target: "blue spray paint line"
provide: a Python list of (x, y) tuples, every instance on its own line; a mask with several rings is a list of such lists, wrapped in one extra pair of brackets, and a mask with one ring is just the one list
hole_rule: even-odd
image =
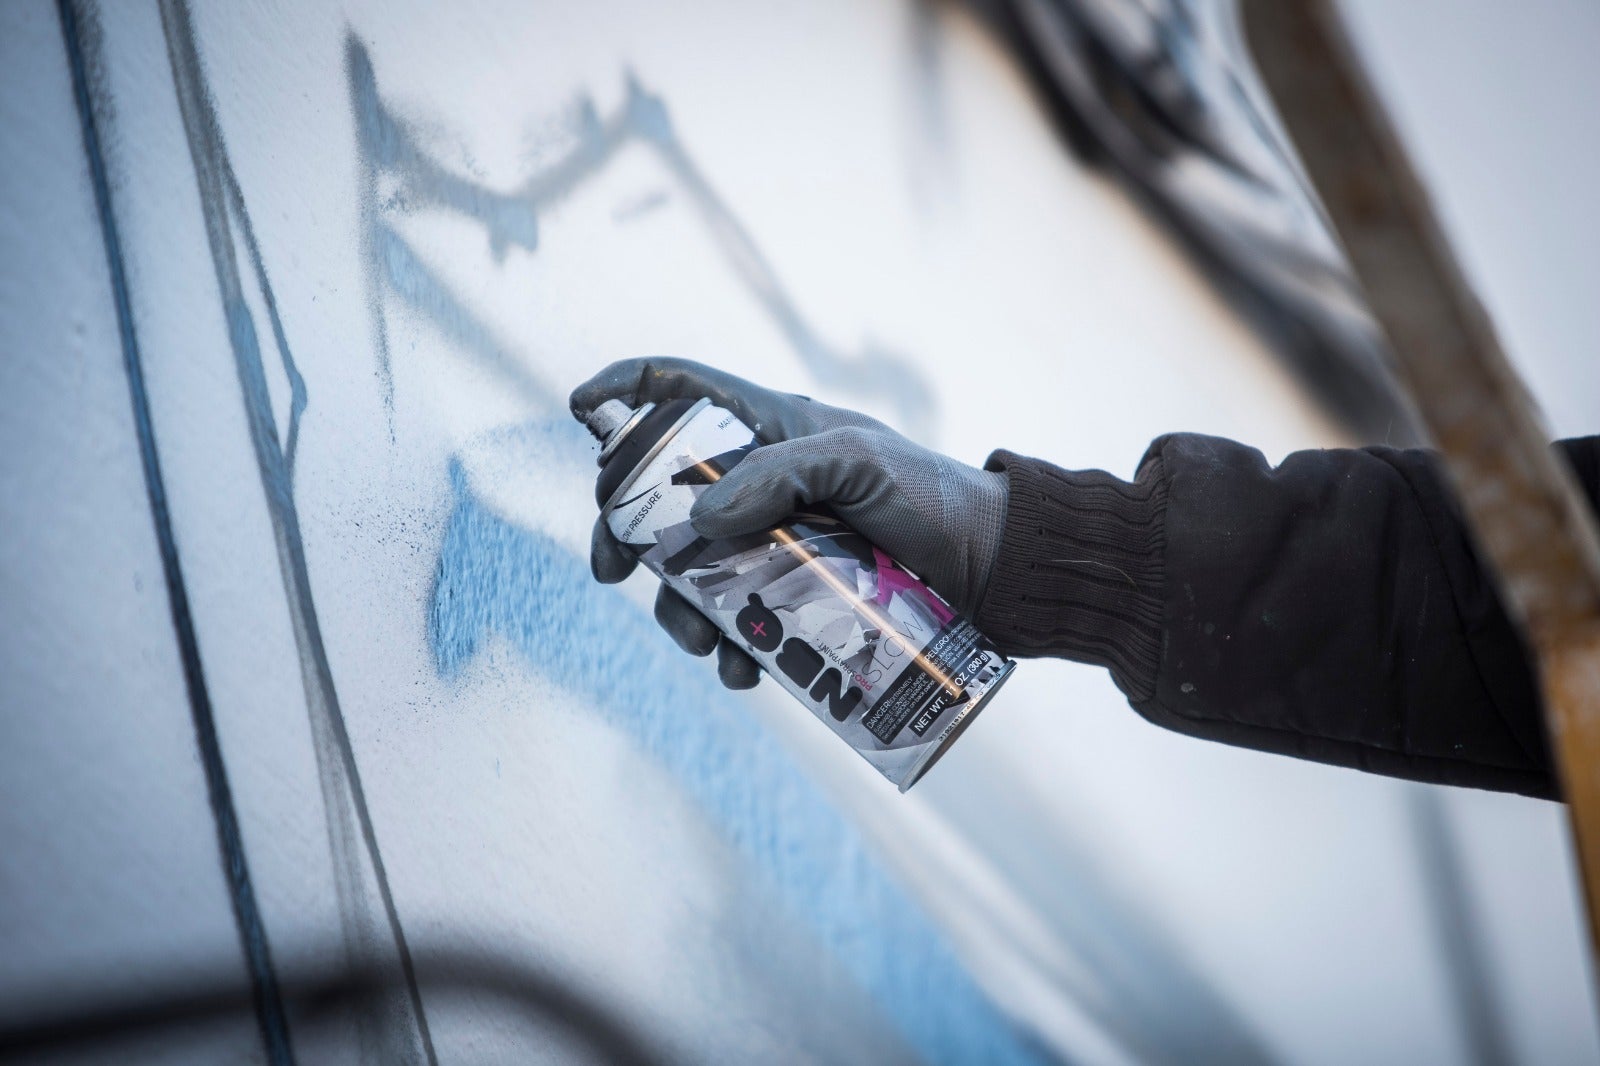
[(290, 410), (284, 435), (282, 451), (285, 476), (292, 490), (300, 424), (308, 402), (308, 391), (287, 339), (273, 288), (267, 275), (261, 250), (236, 177), (231, 166), (225, 166), (222, 174), (227, 186), (229, 206), (233, 216), (241, 221), (240, 229), (255, 279), (257, 291), (263, 300), (282, 368), (290, 387)]
[(198, 645), (198, 639), (172, 525), (171, 515), (150, 410), (142, 356), (132, 313), (126, 266), (113, 206), (96, 113), (97, 106), (110, 109), (99, 65), (99, 26), (92, 9), (82, 12), (69, 0), (58, 0), (57, 6), (106, 256), (145, 485), (163, 568), (164, 581), (198, 749), (236, 925), (251, 984), (252, 999), (267, 1060), (277, 1066), (290, 1066), (294, 1061), (286, 1015), (266, 931), (254, 889)]
[(430, 638), (441, 677), (456, 678), (490, 634), (498, 634), (538, 669), (594, 705), (670, 771), (736, 848), (771, 879), (787, 906), (806, 923), (897, 1026), (910, 1046), (931, 1063), (1037, 1063), (1049, 1058), (986, 999), (925, 914), (875, 863), (858, 831), (839, 814), (728, 693), (716, 686), (705, 663), (685, 657), (647, 616), (615, 591), (596, 586), (583, 561), (542, 533), (511, 525), (476, 499), (458, 462), (450, 471), (456, 500), (443, 540), (431, 605)]
[[(250, 435), (269, 516), (297, 650), (318, 767), (347, 951), (367, 959), (376, 958), (381, 934), (367, 923), (362, 852), (373, 876), (405, 989), (405, 999), (367, 1007), (357, 1019), (362, 1041), (388, 1062), (437, 1061), (413, 962), (379, 846), (331, 670), (312, 589), (289, 464), (307, 394), (283, 332), (276, 303), (226, 147), (200, 56), (188, 7), (184, 0), (160, 0), (159, 7), (176, 97), (192, 161), (202, 215)], [(291, 413), (284, 441), (280, 440), (255, 323), (244, 295), (245, 281), (238, 266), (236, 240), (243, 233), (291, 388)], [(360, 849), (348, 821), (352, 813), (359, 831)]]

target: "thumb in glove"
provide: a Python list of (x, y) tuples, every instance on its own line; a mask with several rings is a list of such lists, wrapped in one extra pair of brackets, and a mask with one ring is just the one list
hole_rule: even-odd
[(1007, 496), (1005, 475), (970, 467), (917, 445), (882, 426), (843, 426), (757, 448), (701, 495), (689, 517), (698, 533), (709, 538), (725, 538), (772, 528), (803, 506), (826, 504), (844, 521), (916, 573), (960, 611), (968, 614), (978, 606), (999, 548)]

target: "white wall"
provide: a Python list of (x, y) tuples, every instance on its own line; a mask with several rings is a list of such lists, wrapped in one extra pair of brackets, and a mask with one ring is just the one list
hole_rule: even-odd
[[(91, 79), (148, 411), (207, 692), (264, 930), (282, 971), (348, 953), (397, 966), (375, 855), (423, 981), (426, 1023), (440, 1062), (581, 1057), (577, 1043), (479, 1002), (428, 991), (428, 950), (459, 943), (544, 968), (626, 1017), (668, 1056), (692, 1061), (1125, 1060), (1471, 1061), (1418, 850), (1412, 785), (1192, 742), (1139, 721), (1098, 670), (1031, 661), (928, 781), (902, 798), (771, 687), (730, 696), (654, 631), (646, 578), (605, 590), (584, 573), (593, 449), (564, 413), (566, 390), (613, 357), (681, 354), (877, 414), (973, 463), (995, 445), (1127, 475), (1150, 437), (1175, 428), (1224, 433), (1281, 453), (1339, 442), (1270, 357), (1118, 190), (1064, 156), (1013, 68), (974, 25), (942, 10), (931, 65), (905, 6), (844, 2), (758, 12), (749, 5), (479, 3), (195, 4), (196, 69), (184, 67), (181, 10), (111, 3), (80, 37)], [(3, 622), (0, 710), (0, 1019), (30, 1017), (85, 981), (123, 990), (167, 968), (242, 965), (147, 495), (92, 180), (56, 12), (33, 1), (3, 7), (0, 343)], [(1527, 1061), (1579, 1060), (1596, 1047), (1559, 809), (1519, 798), (1444, 793), (1453, 837), (1468, 856), (1499, 1022)], [(316, 1052), (380, 1062), (422, 1054), (416, 1012), (402, 1000), (377, 1024), (338, 1031)], [(206, 1035), (232, 1054), (264, 1055), (253, 1020)], [(299, 419), (284, 350), (305, 385)]]

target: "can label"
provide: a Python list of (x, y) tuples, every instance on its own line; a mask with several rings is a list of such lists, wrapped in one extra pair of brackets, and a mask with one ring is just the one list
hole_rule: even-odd
[(618, 491), (606, 517), (610, 530), (668, 585), (695, 605), (798, 699), (902, 790), (916, 780), (965, 718), (1001, 683), (1013, 665), (973, 626), (913, 575), (824, 508), (802, 509), (783, 526), (743, 537), (713, 540), (698, 536), (688, 520), (695, 498), (757, 446), (753, 432), (731, 412), (709, 405), (699, 408)]

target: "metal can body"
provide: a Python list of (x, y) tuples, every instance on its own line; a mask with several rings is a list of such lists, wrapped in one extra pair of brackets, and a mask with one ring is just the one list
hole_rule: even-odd
[(707, 540), (694, 532), (688, 517), (696, 497), (758, 444), (752, 430), (731, 413), (701, 400), (633, 444), (626, 460), (633, 465), (604, 502), (607, 525), (620, 541), (639, 553), (643, 563), (754, 657), (765, 670), (903, 792), (925, 772), (1005, 680), (1014, 665), (927, 586), (824, 508), (807, 509), (783, 526), (741, 538)]

